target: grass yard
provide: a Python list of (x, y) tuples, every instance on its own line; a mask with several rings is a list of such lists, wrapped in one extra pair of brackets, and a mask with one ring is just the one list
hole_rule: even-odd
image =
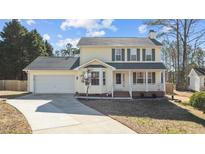
[(26, 119), (23, 114), (14, 107), (1, 100), (1, 98), (13, 98), (21, 96), (28, 94), (27, 92), (21, 91), (0, 91), (0, 134), (23, 134), (32, 133), (31, 129)]
[(15, 108), (12, 106), (8, 104), (3, 101), (0, 100), (0, 134), (23, 134), (32, 133), (31, 129), (27, 121), (21, 112), (20, 112)]
[(104, 114), (109, 116), (114, 119), (125, 125), (138, 133), (147, 134), (181, 134), (192, 133), (196, 134), (205, 133), (205, 115), (201, 112), (191, 107), (182, 105), (181, 104), (173, 103), (168, 100), (164, 99), (158, 100), (117, 100), (82, 100), (78, 100), (88, 106), (95, 109)]

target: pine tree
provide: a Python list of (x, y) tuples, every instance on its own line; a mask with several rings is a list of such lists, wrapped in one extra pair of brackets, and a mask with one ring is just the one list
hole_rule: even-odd
[(22, 71), (29, 63), (39, 56), (47, 56), (52, 55), (52, 51), (53, 49), (51, 45), (43, 40), (42, 36), (38, 33), (36, 29), (33, 30), (29, 32), (28, 31), (25, 27), (21, 25), (19, 21), (15, 19), (5, 24), (3, 30), (0, 34), (0, 36), (2, 40), (0, 40), (0, 60), (1, 58), (0, 67), (0, 78), (3, 79), (24, 79), (24, 75)]
[(47, 40), (45, 42), (46, 51), (50, 57), (51, 56), (53, 55), (53, 47), (49, 44)]

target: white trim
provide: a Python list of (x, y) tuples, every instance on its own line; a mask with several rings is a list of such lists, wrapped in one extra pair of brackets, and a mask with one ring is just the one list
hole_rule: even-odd
[(102, 61), (97, 59), (94, 59), (86, 63), (81, 65), (74, 69), (75, 70), (79, 70), (81, 68), (86, 66), (95, 61), (96, 61), (107, 67), (109, 67), (114, 70), (115, 70), (115, 68), (109, 65)]
[(145, 74), (145, 79), (146, 89), (146, 93), (148, 90), (148, 71), (146, 71)]
[(111, 78), (112, 82), (111, 81), (112, 84), (112, 88), (111, 86), (112, 90), (112, 99), (114, 96), (114, 81), (113, 77), (114, 79), (113, 72), (112, 70), (111, 76), (112, 80)]
[(164, 88), (163, 86), (164, 91), (166, 91), (166, 87), (165, 76), (165, 71), (163, 71), (163, 82)]
[(132, 99), (132, 90), (131, 77), (131, 71), (129, 71), (129, 90), (130, 96)]

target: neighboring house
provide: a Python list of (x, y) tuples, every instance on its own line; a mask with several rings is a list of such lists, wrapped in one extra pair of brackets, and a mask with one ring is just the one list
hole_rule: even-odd
[(189, 89), (195, 91), (201, 91), (205, 90), (205, 68), (195, 68), (191, 69), (191, 70), (188, 76), (189, 78)]
[(164, 96), (165, 90), (165, 72), (166, 68), (161, 61), (160, 56), (161, 48), (162, 44), (155, 39), (156, 33), (150, 30), (149, 37), (145, 38), (129, 37), (85, 37), (81, 38), (77, 45), (80, 49), (80, 58), (62, 57), (39, 57), (24, 69), (28, 74), (28, 91), (36, 93), (76, 93), (83, 96), (86, 92), (86, 85), (82, 81), (82, 74), (88, 70), (91, 72), (91, 84), (89, 90), (89, 95), (116, 96), (136, 97), (151, 96)]

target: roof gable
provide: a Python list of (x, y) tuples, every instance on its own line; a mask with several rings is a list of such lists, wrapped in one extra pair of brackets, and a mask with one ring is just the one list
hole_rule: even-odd
[(115, 70), (115, 68), (108, 64), (98, 59), (94, 59), (90, 61), (77, 67), (76, 69), (75, 67), (75, 70), (79, 70), (81, 68), (86, 68), (91, 67), (89, 68), (93, 67), (92, 68), (96, 67), (97, 68), (101, 67), (102, 68), (101, 66), (108, 67), (114, 70)]
[(205, 75), (205, 68), (193, 68), (196, 73), (198, 76), (202, 76)]
[(77, 46), (110, 46), (162, 46), (162, 44), (158, 41), (155, 39), (146, 38), (140, 37), (82, 37), (78, 43)]

